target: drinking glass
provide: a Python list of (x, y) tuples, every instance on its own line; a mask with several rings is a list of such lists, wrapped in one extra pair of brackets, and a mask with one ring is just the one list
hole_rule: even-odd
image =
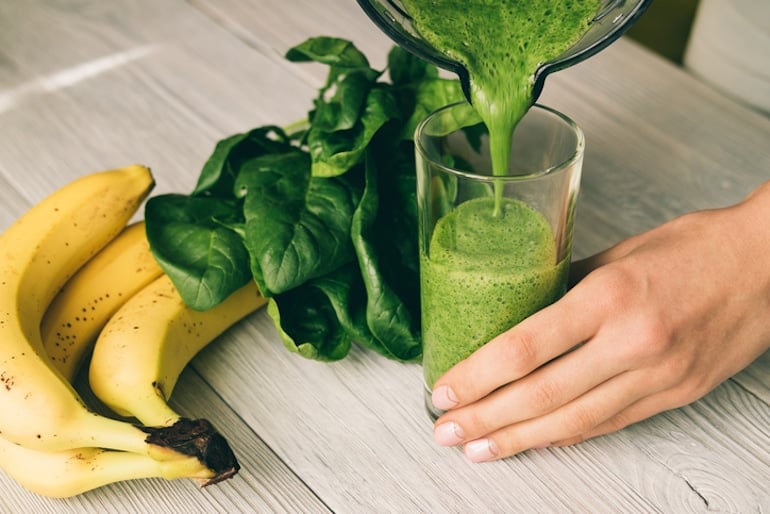
[(574, 216), (579, 187), (585, 142), (581, 129), (568, 117), (546, 106), (535, 104), (518, 125), (514, 133), (507, 175), (492, 174), (487, 131), (470, 104), (461, 102), (440, 109), (427, 117), (415, 132), (419, 230), (421, 306), (425, 405), (433, 418), (441, 414), (430, 401), (432, 386), (441, 375), (494, 337), (556, 300), (565, 292), (572, 245)]

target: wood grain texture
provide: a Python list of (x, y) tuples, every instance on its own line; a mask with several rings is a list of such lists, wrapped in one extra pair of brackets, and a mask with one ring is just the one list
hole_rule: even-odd
[[(211, 417), (227, 436), (244, 466), (241, 475), (226, 483), (200, 492), (191, 482), (150, 480), (116, 484), (70, 500), (45, 500), (25, 492), (0, 472), (0, 512), (644, 512), (767, 511), (770, 505), (770, 353), (697, 403), (658, 416), (617, 433), (571, 447), (529, 451), (503, 462), (471, 465), (459, 451), (436, 447), (422, 403), (420, 366), (393, 362), (358, 348), (337, 364), (304, 360), (284, 349), (267, 314), (259, 311), (201, 353), (179, 383), (173, 403), (186, 414)], [(287, 63), (282, 57), (288, 48), (314, 35), (333, 35), (351, 39), (381, 68), (391, 44), (350, 0), (34, 0), (0, 1), (0, 230), (55, 187), (88, 171), (142, 161), (154, 170), (158, 184), (155, 192), (188, 192), (218, 139), (262, 124), (287, 124), (304, 116), (325, 73), (320, 67)], [(770, 176), (770, 120), (740, 106), (633, 42), (622, 40), (588, 61), (549, 78), (541, 101), (571, 115), (586, 132), (587, 150), (576, 228), (575, 256), (586, 256), (685, 212), (734, 203)]]

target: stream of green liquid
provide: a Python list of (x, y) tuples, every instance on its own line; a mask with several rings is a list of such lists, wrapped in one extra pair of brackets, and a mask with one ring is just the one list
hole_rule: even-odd
[[(541, 65), (555, 59), (577, 42), (586, 31), (601, 6), (600, 0), (404, 0), (403, 5), (414, 21), (415, 27), (426, 42), (452, 60), (461, 64), (469, 72), (472, 104), (488, 128), (492, 171), (495, 176), (507, 176), (513, 130), (533, 103), (534, 74)], [(502, 194), (501, 187), (496, 187), (494, 214), (500, 214)]]

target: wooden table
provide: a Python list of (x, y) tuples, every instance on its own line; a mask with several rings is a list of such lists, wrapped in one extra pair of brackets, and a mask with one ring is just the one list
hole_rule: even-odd
[[(179, 382), (173, 403), (181, 412), (214, 420), (236, 450), (243, 468), (234, 480), (199, 491), (192, 481), (144, 480), (117, 484), (68, 500), (51, 500), (30, 494), (0, 472), (0, 511), (5, 512), (488, 512), (754, 512), (770, 510), (770, 353), (697, 403), (641, 422), (620, 432), (568, 448), (536, 450), (499, 462), (474, 466), (458, 450), (436, 446), (422, 402), (420, 367), (393, 362), (356, 348), (344, 361), (328, 364), (305, 360), (284, 350), (265, 311), (245, 320), (198, 356)], [(382, 69), (390, 43), (349, 0), (4, 0), (0, 1), (0, 228), (5, 228), (26, 209), (56, 187), (87, 172), (139, 162), (152, 166), (158, 183), (154, 193), (191, 191), (202, 165), (220, 138), (264, 124), (286, 124), (304, 116), (326, 71), (317, 66), (290, 64), (282, 58), (288, 48), (314, 35), (332, 35), (351, 39)], [(770, 176), (770, 120), (731, 101), (633, 42), (621, 40), (594, 58), (549, 78), (542, 101), (571, 115), (585, 130), (588, 145), (576, 230), (575, 257), (585, 256), (684, 212), (734, 203)]]

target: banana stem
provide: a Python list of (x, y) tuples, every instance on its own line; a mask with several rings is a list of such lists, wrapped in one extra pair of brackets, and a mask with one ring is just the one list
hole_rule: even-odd
[(180, 461), (189, 461), (190, 457), (197, 461), (201, 469), (208, 469), (208, 477), (212, 477), (216, 481), (220, 481), (235, 474), (239, 468), (236, 457), (224, 438), (205, 420), (190, 420), (183, 418), (172, 420), (170, 425), (157, 427), (138, 426), (91, 413), (93, 418), (81, 424), (94, 434), (92, 445), (131, 453), (144, 456), (158, 462), (169, 463)]
[(174, 451), (167, 449), (155, 449), (146, 443), (146, 436), (140, 428), (128, 423), (87, 411), (84, 415), (92, 417), (80, 424), (92, 434), (93, 444), (101, 447), (141, 454), (164, 460), (173, 458)]
[(180, 420), (181, 416), (173, 410), (167, 402), (166, 399), (159, 394), (154, 396), (145, 397), (143, 405), (134, 411), (137, 418), (142, 425), (147, 426), (170, 426)]

